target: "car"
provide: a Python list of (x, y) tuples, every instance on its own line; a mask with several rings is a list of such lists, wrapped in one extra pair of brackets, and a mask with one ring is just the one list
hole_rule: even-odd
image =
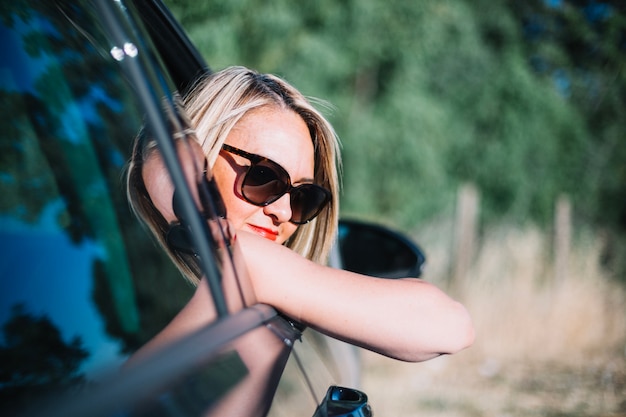
[[(221, 225), (219, 213), (209, 208), (219, 206), (219, 194), (214, 193), (201, 215), (193, 201), (191, 188), (206, 185), (185, 183), (173, 138), (193, 134), (178, 98), (198, 75), (211, 70), (173, 17), (160, 0), (82, 0), (73, 2), (17, 0), (0, 7), (1, 66), (0, 95), (5, 115), (0, 122), (0, 232), (3, 244), (0, 259), (0, 414), (44, 416), (255, 416), (297, 414), (321, 416), (369, 416), (372, 411), (365, 394), (358, 390), (358, 358), (353, 348), (307, 329), (266, 305), (254, 305), (230, 311), (221, 284), (227, 274), (242, 278), (245, 268), (232, 233)], [(219, 318), (202, 329), (178, 339), (138, 363), (127, 367), (126, 360), (161, 330), (189, 300), (194, 291), (130, 211), (123, 179), (135, 136), (147, 129), (157, 140), (176, 188), (185, 223), (199, 256)], [(403, 236), (383, 227), (352, 220), (342, 220), (333, 265), (354, 271), (391, 278), (404, 274), (420, 275), (426, 258), (419, 247)], [(240, 345), (254, 346), (264, 366), (246, 367)]]

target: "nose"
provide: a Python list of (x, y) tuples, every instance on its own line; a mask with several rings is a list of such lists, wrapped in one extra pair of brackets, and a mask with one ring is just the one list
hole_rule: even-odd
[(292, 214), (290, 202), (290, 196), (287, 192), (277, 200), (267, 206), (263, 207), (263, 212), (267, 215), (274, 218), (277, 223), (284, 223), (288, 222), (291, 218)]

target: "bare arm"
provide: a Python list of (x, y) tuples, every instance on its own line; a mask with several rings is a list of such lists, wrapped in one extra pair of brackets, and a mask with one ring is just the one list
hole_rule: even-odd
[[(431, 284), (417, 279), (403, 279), (395, 280), (379, 279), (321, 266), (309, 261), (287, 248), (247, 232), (239, 231), (237, 236), (250, 277), (252, 286), (243, 284), (243, 288), (252, 290), (246, 295), (245, 305), (252, 305), (255, 296), (258, 302), (268, 304), (311, 327), (331, 336), (397, 359), (409, 361), (423, 361), (439, 355), (456, 352), (470, 345), (474, 338), (472, 323), (465, 308)], [(216, 319), (205, 285), (202, 281), (199, 288), (189, 304), (145, 350), (177, 337)], [(150, 175), (150, 168), (154, 168), (157, 174), (164, 169), (158, 165), (146, 163), (144, 174), (148, 191), (157, 198), (154, 203), (168, 221), (175, 219), (171, 205), (172, 186), (166, 176)], [(224, 288), (232, 312), (238, 309), (236, 285), (232, 289)], [(223, 281), (227, 287), (231, 279)]]
[(271, 305), (288, 315), (322, 332), (334, 337), (397, 359), (416, 362), (430, 359), (439, 355), (457, 352), (471, 345), (474, 339), (474, 332), (471, 320), (465, 308), (433, 285), (418, 279), (408, 279), (391, 280), (370, 277), (319, 265), (309, 261), (288, 249), (246, 232), (239, 232), (238, 237), (249, 271), (253, 287), (259, 301)]

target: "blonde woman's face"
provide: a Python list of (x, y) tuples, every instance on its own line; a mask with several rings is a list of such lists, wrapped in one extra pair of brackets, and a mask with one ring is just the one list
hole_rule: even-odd
[[(249, 153), (256, 154), (270, 159), (283, 167), (288, 173), (294, 186), (304, 183), (312, 183), (314, 176), (314, 149), (307, 125), (299, 115), (290, 110), (275, 108), (261, 108), (248, 113), (237, 123), (228, 136), (225, 143)], [(284, 195), (274, 202), (264, 207), (259, 207), (248, 202), (242, 197), (239, 185), (251, 162), (242, 156), (222, 151), (213, 168), (213, 174), (227, 209), (227, 217), (235, 229), (252, 232), (280, 244), (284, 243), (297, 230), (297, 225), (288, 222), (292, 215), (289, 194)]]

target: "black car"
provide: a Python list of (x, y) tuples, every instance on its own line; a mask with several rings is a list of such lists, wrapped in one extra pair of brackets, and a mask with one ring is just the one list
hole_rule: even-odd
[[(0, 98), (4, 115), (0, 121), (0, 232), (2, 249), (0, 259), (0, 415), (88, 416), (294, 415), (372, 415), (364, 393), (344, 386), (358, 384), (358, 363), (351, 348), (303, 328), (266, 305), (254, 305), (229, 314), (221, 288), (223, 274), (244, 274), (235, 244), (227, 230), (207, 233), (206, 220), (195, 208), (171, 139), (190, 132), (178, 97), (198, 75), (211, 70), (159, 0), (27, 1), (17, 0), (0, 6), (1, 27)], [(123, 177), (135, 137), (144, 128), (156, 138), (176, 186), (188, 228), (195, 243), (219, 319), (195, 333), (181, 338), (135, 366), (124, 368), (125, 360), (161, 330), (187, 302), (194, 291), (129, 210)], [(335, 265), (359, 272), (388, 277), (420, 274), (424, 258), (418, 247), (390, 230), (357, 222), (342, 221)], [(266, 366), (248, 370), (237, 347), (243, 341), (257, 345)], [(376, 251), (364, 255), (359, 242)], [(218, 212), (208, 218), (219, 223)]]

